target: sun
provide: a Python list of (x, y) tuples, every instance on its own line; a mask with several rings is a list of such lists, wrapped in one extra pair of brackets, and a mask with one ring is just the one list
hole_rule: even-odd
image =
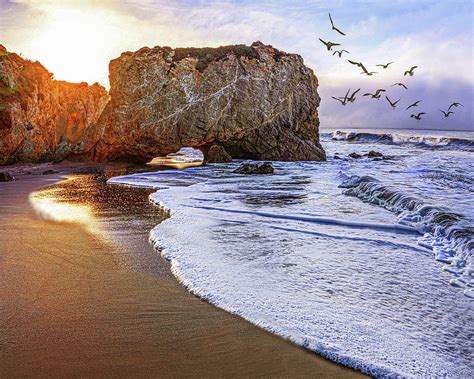
[(36, 52), (35, 58), (42, 62), (46, 68), (54, 74), (56, 79), (74, 82), (93, 82), (99, 79), (102, 83), (107, 82), (108, 63), (113, 55), (112, 47), (116, 45), (120, 36), (113, 14), (107, 14), (103, 12), (93, 12), (83, 9), (53, 9), (38, 27), (36, 35), (30, 41), (30, 49)]

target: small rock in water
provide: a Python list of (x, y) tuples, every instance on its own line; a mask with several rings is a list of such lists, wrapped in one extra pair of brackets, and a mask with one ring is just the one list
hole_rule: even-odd
[(358, 154), (354, 152), (350, 154), (349, 153), (349, 157), (353, 158), (354, 159), (358, 159), (362, 158), (362, 155)]
[(367, 155), (368, 158), (382, 158), (385, 156), (381, 153), (376, 151), (371, 150), (373, 151), (370, 151)]
[(246, 163), (242, 163), (234, 172), (242, 174), (250, 175), (255, 174), (270, 174), (274, 172), (274, 169), (272, 163), (268, 162), (264, 162), (266, 163), (258, 164)]
[(8, 172), (0, 172), (0, 182), (6, 182), (15, 180), (13, 176)]
[(335, 154), (333, 158), (333, 159), (338, 160), (342, 159), (339, 155)]
[(49, 175), (56, 174), (58, 173), (58, 171), (50, 169), (46, 170), (41, 174), (45, 175)]

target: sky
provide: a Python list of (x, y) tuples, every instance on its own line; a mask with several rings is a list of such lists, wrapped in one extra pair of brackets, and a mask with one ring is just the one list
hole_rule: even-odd
[[(322, 128), (396, 128), (462, 130), (474, 131), (474, 2), (470, 0), (337, 0), (330, 1), (236, 0), (199, 1), (127, 0), (0, 0), (0, 44), (32, 60), (38, 60), (60, 80), (98, 82), (108, 87), (108, 62), (125, 51), (134, 51), (144, 46), (201, 47), (243, 43), (248, 44), (258, 40), (288, 52), (300, 54), (318, 78), (321, 101), (319, 112)], [(361, 96), (353, 103), (343, 107), (330, 96), (344, 96), (348, 88), (362, 88), (359, 94), (385, 88), (391, 101), (402, 99), (393, 111), (383, 95), (379, 101)], [(318, 38), (339, 43), (351, 53), (339, 58), (326, 50)], [(379, 73), (370, 77), (360, 74), (361, 70), (348, 63), (347, 59), (363, 62), (366, 67)], [(454, 100), (462, 103), (448, 119), (439, 110), (445, 110)], [(330, 28), (329, 11), (335, 23), (347, 36), (342, 36)], [(413, 77), (404, 77), (402, 72), (414, 65), (418, 66)], [(419, 122), (410, 117), (413, 111), (427, 113)], [(406, 106), (417, 100), (423, 100), (417, 108), (405, 111)], [(374, 65), (391, 61), (396, 62), (384, 70)], [(408, 90), (390, 85), (397, 82), (406, 83)]]

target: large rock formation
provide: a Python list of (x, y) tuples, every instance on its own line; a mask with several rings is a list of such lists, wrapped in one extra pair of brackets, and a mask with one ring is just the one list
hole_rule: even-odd
[(99, 123), (104, 130), (103, 136), (94, 148), (91, 155), (94, 160), (105, 161), (116, 160), (145, 162), (155, 157), (178, 151), (182, 147), (199, 148), (207, 159), (209, 149), (214, 145), (222, 146), (231, 157), (264, 160), (325, 160), (325, 154), (319, 142), (317, 109), (320, 101), (317, 91), (318, 83), (313, 71), (304, 65), (303, 60), (299, 55), (285, 53), (256, 41), (252, 46), (237, 45), (217, 48), (187, 49), (172, 49), (168, 47), (143, 48), (135, 52), (126, 52), (110, 63), (110, 100), (100, 118)]
[(326, 155), (319, 143), (317, 108), (320, 100), (317, 91), (318, 82), (312, 70), (306, 67), (299, 55), (285, 53), (256, 41), (252, 46), (239, 45), (216, 48), (172, 49), (168, 47), (143, 48), (136, 52), (127, 52), (110, 62), (110, 95), (99, 85), (75, 84), (53, 80), (52, 75), (40, 63), (26, 60), (0, 46), (0, 165), (21, 162), (57, 161), (61, 159), (146, 162), (155, 157), (178, 151), (182, 147), (199, 148), (210, 161), (227, 161), (232, 158), (242, 158), (262, 160), (324, 160)]
[(101, 131), (97, 125), (97, 121), (109, 98), (105, 89), (97, 84), (90, 86), (85, 83), (76, 84), (53, 80), (53, 75), (38, 62), (32, 62), (6, 50), (0, 44), (0, 165), (21, 162), (35, 162), (60, 160), (67, 158), (88, 159), (88, 154), (101, 136)]

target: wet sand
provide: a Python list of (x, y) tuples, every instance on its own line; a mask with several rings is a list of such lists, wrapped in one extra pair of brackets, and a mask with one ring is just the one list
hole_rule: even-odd
[[(351, 378), (363, 375), (331, 362), (267, 332), (239, 318), (214, 307), (188, 293), (169, 272), (169, 264), (155, 253), (148, 243), (148, 231), (164, 217), (147, 201), (149, 190), (108, 186), (94, 175), (81, 175), (39, 191), (33, 196), (33, 205), (57, 211), (54, 221), (39, 217), (28, 200), (29, 194), (40, 186), (53, 183), (60, 176), (22, 175), (17, 181), (0, 184), (0, 377), (130, 376), (165, 377), (254, 377), (271, 376)], [(55, 166), (56, 170), (70, 170), (64, 166)]]

